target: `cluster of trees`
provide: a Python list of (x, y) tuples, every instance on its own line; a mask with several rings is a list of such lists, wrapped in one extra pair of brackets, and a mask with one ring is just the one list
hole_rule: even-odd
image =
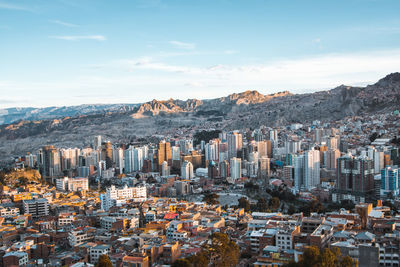
[(211, 237), (211, 242), (205, 245), (200, 253), (183, 259), (179, 259), (172, 264), (172, 267), (208, 267), (210, 263), (214, 266), (223, 267), (232, 267), (237, 265), (238, 263), (240, 253), (239, 248), (235, 242), (229, 239), (227, 235), (223, 233), (214, 233)]
[(245, 209), (246, 212), (250, 211), (255, 212), (253, 211), (262, 212), (269, 212), (273, 210), (274, 211), (278, 210), (281, 204), (279, 198), (275, 197), (273, 197), (267, 202), (265, 198), (259, 198), (256, 205), (251, 205), (247, 198), (243, 197), (238, 200), (239, 203), (237, 207)]
[(331, 249), (327, 248), (322, 251), (320, 251), (317, 247), (313, 246), (308, 248), (303, 252), (302, 258), (298, 263), (292, 262), (286, 265), (286, 267), (321, 267), (319, 266), (328, 267), (358, 267), (358, 262), (353, 260), (350, 256), (342, 256), (340, 250), (337, 248), (333, 248)]
[(111, 260), (110, 260), (108, 255), (104, 254), (102, 255), (100, 255), (99, 259), (96, 265), (94, 266), (97, 267), (113, 267)]
[(209, 193), (209, 192), (204, 194), (203, 201), (210, 205), (214, 205), (219, 204), (218, 198), (219, 200), (219, 195), (215, 193)]
[(253, 184), (250, 180), (250, 182), (246, 182), (244, 186), (245, 189), (252, 191), (256, 191), (260, 188), (259, 187), (257, 184)]
[(202, 130), (204, 131), (196, 132), (194, 135), (194, 142), (193, 140), (194, 145), (198, 145), (203, 140), (207, 143), (211, 140), (219, 137), (219, 133), (221, 133), (221, 131), (220, 130), (216, 130), (208, 131)]

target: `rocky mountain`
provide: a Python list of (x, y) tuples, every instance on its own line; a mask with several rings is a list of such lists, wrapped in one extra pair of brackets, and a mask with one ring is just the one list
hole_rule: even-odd
[(385, 77), (374, 84), (364, 87), (354, 87), (342, 85), (331, 90), (301, 94), (292, 94), (287, 91), (269, 95), (264, 95), (256, 91), (248, 91), (220, 98), (203, 100), (191, 99), (185, 101), (171, 99), (163, 101), (154, 100), (138, 105), (116, 105), (107, 109), (103, 108), (98, 112), (77, 113), (70, 116), (60, 116), (56, 118), (31, 121), (23, 120), (8, 124), (0, 125), (0, 160), (15, 155), (19, 155), (29, 151), (34, 151), (44, 144), (51, 144), (62, 146), (82, 146), (91, 144), (94, 135), (100, 134), (113, 141), (129, 142), (139, 137), (145, 137), (161, 135), (168, 135), (173, 136), (177, 133), (185, 133), (190, 134), (200, 129), (216, 128), (229, 130), (264, 125), (272, 126), (274, 125), (315, 120), (338, 120), (348, 116), (379, 113), (400, 109), (400, 73), (393, 73)]
[(126, 112), (131, 110), (135, 108), (138, 104), (112, 104), (108, 105), (104, 104), (92, 104), (94, 105), (84, 104), (86, 105), (72, 106), (55, 107), (35, 108), (30, 107), (24, 108), (12, 108), (0, 109), (0, 124), (9, 124), (17, 121), (24, 120), (32, 121), (37, 120), (42, 120), (56, 118), (60, 118), (70, 116), (76, 116), (85, 114), (89, 114), (105, 112)]

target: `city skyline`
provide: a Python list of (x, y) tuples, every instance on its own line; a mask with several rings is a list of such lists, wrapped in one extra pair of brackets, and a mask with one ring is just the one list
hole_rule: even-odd
[(294, 93), (302, 93), (331, 89), (342, 84), (357, 86), (362, 86), (373, 83), (385, 75), (400, 70), (400, 23), (396, 11), (400, 6), (397, 1), (362, 1), (358, 0), (329, 2), (311, 1), (285, 1), (277, 3), (269, 1), (204, 1), (200, 3), (188, 1), (123, 1), (117, 5), (102, 1), (2, 1), (0, 3), (0, 55), (2, 62), (0, 69), (0, 104), (1, 108), (60, 106), (101, 103), (140, 103), (156, 99), (214, 98), (248, 90), (257, 90), (264, 94), (287, 90)]

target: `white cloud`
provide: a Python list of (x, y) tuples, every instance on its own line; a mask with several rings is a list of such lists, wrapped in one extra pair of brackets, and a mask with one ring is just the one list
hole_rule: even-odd
[(74, 35), (76, 36), (49, 36), (49, 38), (59, 39), (62, 40), (73, 41), (86, 40), (90, 40), (103, 41), (107, 40), (105, 36), (101, 35), (86, 35), (80, 36)]
[(50, 20), (50, 22), (64, 26), (69, 27), (79, 27), (79, 25), (66, 22), (65, 22), (58, 20)]
[(225, 50), (223, 53), (228, 55), (240, 53), (236, 50)]
[(0, 9), (18, 10), (23, 11), (32, 11), (31, 9), (25, 6), (12, 4), (3, 2), (0, 2)]
[(188, 82), (184, 83), (184, 86), (191, 87), (204, 87), (204, 84), (200, 82), (196, 82), (194, 81), (192, 82)]
[[(393, 50), (391, 51), (381, 51), (347, 54), (332, 54), (316, 56), (307, 58), (283, 60), (261, 64), (247, 65), (230, 65), (218, 64), (207, 67), (168, 64), (168, 63), (157, 61), (150, 57), (128, 60), (121, 60), (117, 62), (119, 67), (128, 68), (131, 72), (146, 71), (155, 75), (165, 73), (176, 73), (178, 79), (187, 79), (188, 77), (203, 84), (212, 84), (220, 86), (224, 86), (238, 90), (243, 87), (254, 86), (261, 89), (266, 88), (273, 88), (277, 90), (293, 90), (301, 93), (304, 89), (316, 90), (332, 88), (341, 84), (357, 85), (376, 80), (391, 72), (400, 71), (400, 50)], [(184, 81), (185, 86), (190, 84)]]
[(185, 49), (190, 50), (195, 49), (196, 45), (193, 43), (189, 43), (178, 41), (169, 41), (169, 45), (170, 44), (177, 48), (181, 49)]
[(311, 41), (314, 43), (320, 43), (321, 41), (321, 39), (320, 38), (316, 38)]
[[(197, 66), (172, 64), (150, 57), (144, 57), (136, 59), (124, 59), (102, 64), (98, 67), (81, 69), (76, 76), (72, 75), (65, 77), (49, 77), (47, 81), (23, 79), (19, 81), (0, 81), (0, 90), (6, 95), (25, 95), (37, 102), (27, 104), (46, 106), (55, 104), (59, 105), (100, 102), (129, 102), (134, 103), (148, 101), (154, 98), (159, 99), (177, 98), (181, 99), (192, 98), (214, 98), (249, 89), (255, 89), (265, 94), (286, 90), (296, 93), (302, 93), (330, 89), (342, 84), (360, 86), (373, 83), (388, 74), (400, 70), (400, 49), (398, 50), (365, 52), (346, 54), (330, 54), (304, 58), (282, 60), (260, 64), (234, 65), (218, 64), (207, 66)], [(79, 98), (79, 103), (72, 96), (82, 95), (82, 91), (88, 94), (109, 92), (111, 89), (114, 94), (115, 98)], [(25, 104), (21, 102), (15, 102), (3, 106), (16, 106)]]

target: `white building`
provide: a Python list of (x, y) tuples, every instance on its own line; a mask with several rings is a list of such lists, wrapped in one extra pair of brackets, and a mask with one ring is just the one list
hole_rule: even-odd
[(23, 200), (24, 213), (27, 214), (31, 214), (33, 218), (37, 218), (49, 215), (49, 203), (47, 199), (42, 198), (42, 199)]
[(234, 157), (230, 159), (230, 177), (233, 179), (240, 179), (242, 175), (241, 171), (241, 159), (239, 158)]
[(228, 156), (229, 160), (230, 158), (237, 157), (237, 153), (242, 149), (242, 136), (240, 133), (236, 132), (231, 132), (227, 134), (228, 152)]
[(314, 150), (305, 151), (304, 154), (295, 156), (294, 159), (294, 177), (295, 187), (297, 191), (305, 190), (309, 190), (314, 187), (320, 184), (320, 151), (312, 149)]
[(65, 178), (60, 178), (56, 180), (56, 186), (57, 190), (62, 191), (74, 191), (89, 190), (89, 185), (88, 178), (86, 177), (78, 177), (74, 178), (64, 177)]
[(111, 252), (111, 245), (103, 244), (92, 247), (91, 247), (89, 251), (90, 261), (90, 263), (95, 264), (97, 263), (100, 256), (106, 254), (104, 255), (109, 255)]
[(184, 161), (181, 167), (181, 177), (184, 179), (192, 179), (194, 176), (193, 169), (193, 165), (192, 163), (188, 161)]
[(79, 230), (73, 230), (69, 231), (67, 239), (70, 246), (73, 247), (80, 245), (85, 242), (91, 239), (85, 231)]
[(105, 210), (109, 210), (112, 206), (119, 206), (123, 204), (128, 200), (135, 202), (141, 202), (146, 201), (147, 197), (147, 191), (146, 187), (128, 187), (126, 184), (123, 188), (119, 189), (112, 185), (111, 187), (107, 188), (106, 193), (100, 195), (101, 204), (101, 208)]
[(20, 212), (19, 208), (15, 207), (6, 207), (0, 206), (0, 217), (12, 217), (17, 216), (21, 213)]

